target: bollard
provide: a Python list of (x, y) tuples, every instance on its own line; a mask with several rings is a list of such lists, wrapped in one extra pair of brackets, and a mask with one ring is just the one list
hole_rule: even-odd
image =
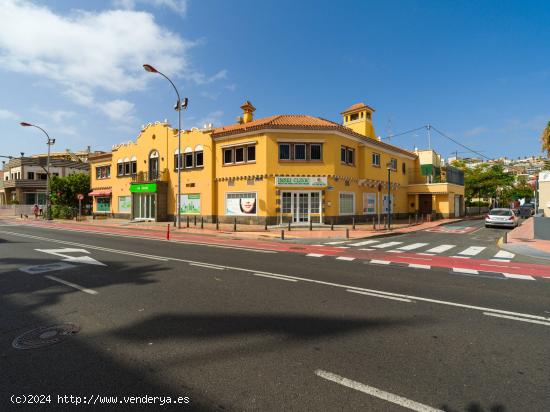
[(167, 227), (166, 240), (170, 240), (170, 224), (167, 224)]
[(186, 219), (186, 227), (189, 228), (190, 224), (189, 216), (187, 216)]
[(349, 228), (346, 228), (345, 231), (345, 235), (346, 239), (349, 239)]
[(355, 218), (354, 216), (352, 219), (352, 229), (354, 230), (356, 229)]
[(176, 217), (174, 217), (173, 226), (176, 227)]
[(220, 218), (216, 217), (216, 229), (218, 232), (219, 228), (219, 219)]
[(281, 232), (281, 240), (282, 240), (286, 239), (284, 237), (284, 229), (282, 229)]
[(312, 231), (313, 227), (312, 221), (310, 218), (309, 225), (309, 230)]
[(237, 230), (237, 218), (234, 218), (234, 220), (233, 231), (236, 232)]
[(507, 240), (507, 238), (508, 232), (505, 232), (503, 238), (503, 242), (504, 244), (508, 243)]
[(288, 223), (288, 230), (290, 233), (291, 229), (291, 220), (289, 220)]
[(416, 212), (415, 217), (415, 225), (419, 224), (418, 223), (418, 215)]
[(376, 221), (374, 216), (373, 219), (373, 230), (376, 230)]
[(198, 225), (197, 224), (197, 217), (195, 214), (194, 219), (194, 226)]
[(384, 218), (383, 222), (384, 226), (383, 225), (384, 230), (387, 228), (386, 217), (385, 215)]
[(335, 230), (334, 229), (334, 219), (331, 219), (331, 231)]
[(267, 217), (266, 217), (264, 225), (264, 230), (267, 231), (268, 229), (268, 224)]
[(201, 229), (204, 229), (204, 219), (201, 215)]

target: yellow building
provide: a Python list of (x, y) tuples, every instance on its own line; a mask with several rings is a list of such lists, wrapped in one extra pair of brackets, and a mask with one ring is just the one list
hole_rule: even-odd
[(277, 115), (254, 120), (254, 105), (247, 101), (241, 107), (243, 114), (238, 123), (216, 128), (209, 127), (182, 131), (182, 153), (178, 154), (178, 133), (165, 122), (145, 125), (135, 141), (113, 146), (112, 152), (91, 157), (91, 183), (95, 214), (146, 220), (172, 220), (176, 212), (178, 162), (181, 168), (181, 212), (185, 215), (200, 215), (208, 221), (218, 218), (221, 222), (236, 219), (241, 223), (265, 223), (272, 224), (322, 222), (370, 221), (378, 215), (387, 213), (388, 199), (393, 216), (404, 217), (417, 213), (434, 214), (442, 216), (462, 215), (464, 189), (458, 169), (442, 167), (438, 155), (431, 150), (413, 152), (382, 142), (376, 137), (372, 121), (373, 109), (360, 102), (342, 112), (343, 124), (308, 115)]

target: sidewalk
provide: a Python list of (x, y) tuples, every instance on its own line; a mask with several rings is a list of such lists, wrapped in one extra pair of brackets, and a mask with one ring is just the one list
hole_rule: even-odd
[(520, 226), (507, 233), (507, 243), (499, 242), (499, 246), (503, 249), (514, 253), (532, 257), (550, 259), (550, 241), (544, 240), (534, 239), (534, 219), (529, 218)]
[[(392, 230), (374, 230), (372, 224), (357, 224), (355, 229), (350, 225), (335, 225), (332, 231), (330, 225), (316, 226), (310, 232), (309, 227), (301, 227), (291, 226), (290, 232), (287, 226), (269, 226), (267, 230), (261, 225), (248, 225), (238, 224), (235, 232), (233, 224), (219, 224), (219, 230), (216, 230), (216, 225), (211, 223), (204, 223), (204, 228), (201, 228), (201, 222), (198, 218), (195, 225), (195, 219), (191, 218), (187, 228), (187, 219), (182, 220), (182, 229), (176, 229), (172, 223), (166, 222), (134, 222), (124, 219), (86, 220), (78, 222), (71, 220), (57, 220), (51, 221), (58, 224), (70, 224), (73, 228), (77, 226), (83, 229), (87, 227), (100, 228), (118, 228), (142, 230), (150, 232), (165, 233), (170, 229), (170, 234), (191, 234), (223, 237), (271, 240), (281, 239), (281, 231), (284, 230), (285, 240), (314, 239), (346, 239), (346, 228), (351, 239), (415, 232), (459, 221), (462, 219), (445, 219), (413, 225), (402, 221), (392, 225)], [(16, 220), (26, 222), (35, 222), (35, 219), (23, 219), (17, 218)], [(47, 223), (41, 220), (37, 222)]]

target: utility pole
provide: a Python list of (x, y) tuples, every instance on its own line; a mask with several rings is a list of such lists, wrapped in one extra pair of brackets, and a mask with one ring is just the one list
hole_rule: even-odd
[(429, 124), (427, 125), (428, 141), (428, 148), (431, 149), (431, 125)]

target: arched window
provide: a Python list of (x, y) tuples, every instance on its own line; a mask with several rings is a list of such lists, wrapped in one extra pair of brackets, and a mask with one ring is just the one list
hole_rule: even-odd
[(131, 169), (130, 160), (129, 158), (125, 158), (124, 161), (124, 175), (130, 175)]
[(118, 159), (117, 162), (117, 176), (123, 176), (124, 174), (124, 166), (123, 159)]
[(193, 151), (191, 147), (186, 147), (184, 151), (184, 167), (187, 168), (192, 168), (193, 166)]
[(203, 167), (203, 146), (201, 145), (197, 145), (194, 151), (195, 167)]
[(132, 156), (131, 160), (130, 158), (131, 168), (131, 173), (132, 175), (136, 175), (137, 173), (137, 158), (136, 156)]
[(150, 152), (149, 159), (149, 180), (157, 180), (159, 177), (159, 155), (158, 151), (154, 150)]

